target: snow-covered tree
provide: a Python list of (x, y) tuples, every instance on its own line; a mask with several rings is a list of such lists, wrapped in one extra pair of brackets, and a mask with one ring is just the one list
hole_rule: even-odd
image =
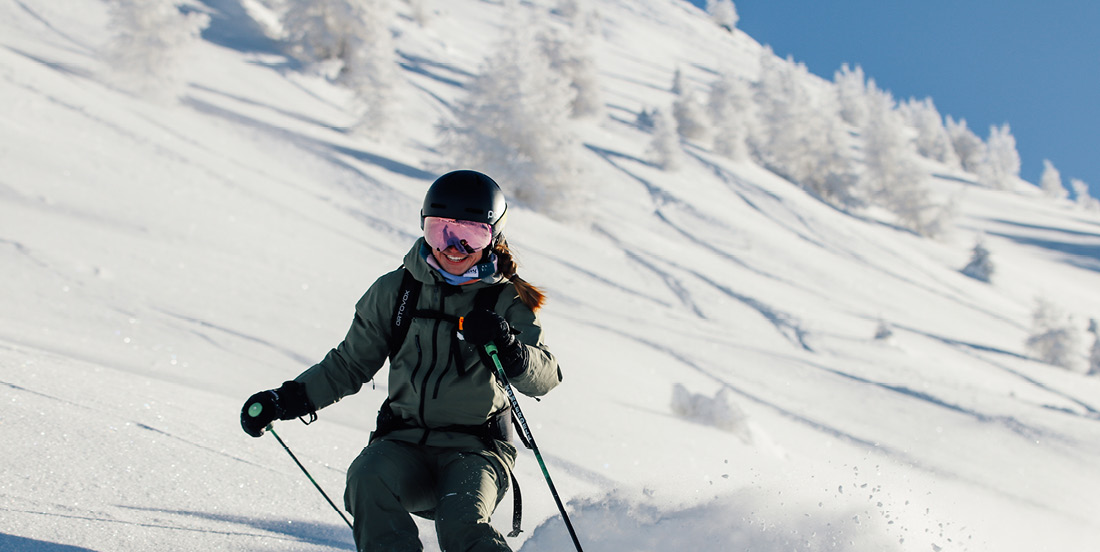
[(577, 208), (587, 191), (582, 187), (576, 155), (576, 140), (571, 130), (570, 117), (575, 91), (551, 67), (550, 62), (525, 24), (517, 24), (495, 48), (469, 86), (469, 94), (455, 106), (453, 119), (440, 122), (441, 148), (458, 166), (475, 168), (489, 174), (516, 200), (544, 213), (564, 218), (584, 215)]
[(417, 22), (422, 27), (427, 26), (432, 17), (432, 13), (425, 0), (403, 0), (409, 5), (410, 15), (413, 21)]
[(1075, 198), (1075, 204), (1082, 210), (1095, 212), (1100, 211), (1100, 201), (1090, 196), (1089, 186), (1083, 181), (1079, 179), (1071, 179), (1070, 184), (1073, 190)]
[(350, 40), (344, 68), (338, 81), (353, 91), (357, 101), (359, 118), (355, 126), (356, 131), (376, 137), (384, 135), (394, 121), (394, 109), (399, 78), (396, 51), (389, 25), (395, 14), (388, 0), (357, 0), (367, 7), (367, 16), (360, 35)]
[(683, 79), (683, 75), (681, 69), (677, 66), (674, 72), (671, 85), (670, 86), (670, 91), (672, 94), (679, 95), (683, 92), (684, 88)]
[(210, 18), (206, 14), (194, 11), (183, 13), (175, 0), (114, 0), (108, 4), (111, 29), (114, 33), (107, 45), (104, 53), (115, 78), (122, 86), (144, 93), (159, 95), (174, 96), (182, 82), (177, 72), (180, 63), (190, 48), (201, 40), (200, 33), (208, 26)]
[(577, 117), (594, 117), (603, 112), (603, 103), (597, 69), (592, 52), (591, 35), (581, 30), (576, 30), (566, 33), (551, 27), (545, 27), (537, 35), (540, 44), (544, 54), (550, 61), (551, 68), (567, 79), (574, 92), (574, 98), (572, 102), (572, 116)]
[(844, 121), (857, 126), (864, 124), (867, 114), (867, 103), (866, 99), (868, 84), (861, 66), (856, 65), (854, 69), (844, 63), (839, 71), (835, 73), (834, 78), (840, 109), (840, 114)]
[(938, 161), (951, 166), (960, 166), (960, 162), (945, 126), (941, 115), (936, 108), (931, 98), (920, 100), (911, 99), (901, 104), (899, 109), (906, 118), (908, 122), (916, 131), (916, 144), (918, 153), (926, 158)]
[(1016, 142), (1007, 123), (999, 127), (993, 125), (990, 129), (990, 135), (986, 143), (984, 155), (977, 171), (980, 184), (987, 187), (1004, 190), (1012, 189), (1019, 180), (1019, 174), (1021, 163), (1016, 146)]
[(367, 134), (381, 135), (392, 121), (391, 112), (397, 92), (398, 68), (393, 40), (389, 25), (395, 14), (390, 0), (289, 0), (282, 19), (287, 40), (295, 57), (306, 63), (331, 69), (334, 81), (348, 87), (356, 98), (359, 117), (354, 129)]
[(730, 0), (707, 0), (706, 7), (706, 11), (717, 24), (728, 30), (732, 31), (735, 27), (739, 19), (734, 3)]
[(957, 123), (951, 116), (947, 116), (945, 124), (946, 128), (963, 169), (969, 172), (976, 172), (982, 161), (985, 150), (985, 146), (981, 139), (968, 128), (965, 119), (960, 119)]
[(713, 148), (716, 153), (732, 159), (739, 160), (747, 157), (747, 147), (746, 143), (751, 116), (751, 98), (748, 84), (727, 70), (711, 87), (708, 98), (707, 107), (713, 129)]
[(1068, 197), (1068, 191), (1063, 184), (1060, 173), (1049, 160), (1044, 160), (1044, 169), (1040, 178), (1040, 188), (1047, 197), (1058, 200), (1064, 199)]
[(991, 259), (991, 254), (980, 239), (974, 246), (969, 263), (960, 272), (970, 277), (983, 282), (990, 282), (995, 269), (995, 266)]
[(755, 117), (748, 136), (749, 153), (756, 162), (836, 205), (851, 206), (860, 203), (853, 189), (857, 179), (851, 160), (850, 138), (843, 126), (835, 96), (809, 86), (811, 78), (805, 66), (776, 56), (766, 47), (760, 58), (761, 69), (759, 80), (754, 87), (753, 96)]
[(699, 140), (704, 138), (708, 131), (708, 120), (705, 109), (698, 99), (695, 91), (689, 88), (683, 90), (674, 101), (672, 107), (672, 113), (675, 120), (678, 133), (683, 137), (690, 140)]
[(356, 0), (287, 0), (281, 19), (286, 41), (293, 56), (302, 62), (312, 64), (334, 60), (345, 61), (350, 48), (349, 42), (361, 32), (366, 14)]
[(867, 114), (865, 123), (859, 127), (863, 141), (864, 169), (861, 175), (861, 187), (871, 193), (874, 203), (881, 205), (896, 215), (900, 225), (924, 236), (935, 236), (943, 230), (947, 223), (948, 211), (934, 201), (927, 183), (928, 174), (919, 165), (912, 139), (912, 131), (896, 108), (895, 101), (890, 93), (879, 89), (872, 84), (867, 91)]
[(1026, 341), (1026, 346), (1036, 359), (1049, 364), (1069, 369), (1076, 369), (1078, 351), (1081, 343), (1081, 332), (1064, 312), (1048, 300), (1039, 299), (1033, 312), (1031, 332)]
[(683, 165), (683, 154), (676, 122), (668, 110), (656, 110), (653, 114), (653, 134), (646, 156), (657, 166), (667, 171), (674, 171)]
[(1096, 319), (1090, 319), (1089, 331), (1093, 336), (1093, 343), (1090, 350), (1089, 361), (1089, 366), (1087, 374), (1091, 376), (1100, 376), (1100, 325)]
[(558, 0), (558, 1), (552, 11), (568, 20), (572, 21), (582, 13), (582, 9), (580, 0)]
[(890, 342), (894, 336), (894, 331), (892, 325), (884, 319), (880, 319), (875, 331), (874, 338), (877, 341)]

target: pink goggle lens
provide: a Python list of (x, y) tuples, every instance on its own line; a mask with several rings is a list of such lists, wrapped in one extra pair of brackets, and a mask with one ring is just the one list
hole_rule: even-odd
[(424, 234), (426, 242), (432, 247), (439, 250), (444, 250), (452, 246), (467, 253), (473, 253), (484, 249), (492, 243), (492, 227), (486, 223), (430, 216), (424, 218)]

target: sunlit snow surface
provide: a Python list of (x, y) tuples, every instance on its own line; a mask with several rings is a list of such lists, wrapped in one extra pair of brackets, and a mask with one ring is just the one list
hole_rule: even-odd
[[(725, 66), (752, 79), (761, 46), (744, 34), (723, 32), (685, 2), (670, 0), (593, 1), (601, 18), (597, 55), (607, 111), (603, 118), (576, 122), (585, 181), (595, 193), (586, 221), (561, 224), (516, 204), (507, 227), (526, 277), (550, 293), (543, 323), (566, 380), (542, 401), (520, 400), (585, 550), (1084, 551), (1100, 544), (1100, 378), (1083, 376), (1087, 339), (1076, 372), (1034, 362), (1024, 347), (1036, 298), (1048, 298), (1075, 315), (1082, 329), (1100, 313), (1100, 218), (1042, 198), (1035, 188), (999, 193), (973, 186), (972, 176), (932, 165), (937, 193), (957, 201), (957, 224), (942, 240), (925, 239), (897, 229), (878, 213), (842, 214), (750, 162), (730, 162), (693, 143), (679, 172), (663, 172), (645, 161), (649, 135), (633, 125), (638, 110), (669, 105), (671, 76), (677, 67), (702, 91)], [(275, 387), (320, 359), (345, 333), (355, 301), (377, 276), (396, 267), (417, 233), (420, 198), (433, 178), (452, 163), (437, 155), (435, 125), (457, 99), (502, 30), (504, 8), (493, 2), (426, 0), (435, 14), (423, 28), (406, 14), (394, 21), (404, 80), (398, 128), (382, 141), (353, 136), (347, 93), (289, 61), (259, 31), (272, 18), (257, 1), (207, 0), (212, 26), (178, 69), (179, 98), (133, 93), (99, 54), (110, 36), (105, 2), (0, 0), (0, 550), (348, 550), (351, 533), (272, 438), (250, 439), (238, 427), (239, 406), (254, 391)], [(279, 432), (330, 495), (340, 504), (345, 468), (364, 446), (386, 389), (383, 379), (320, 413), (316, 424), (280, 423)], [(564, 552), (574, 549), (533, 457), (522, 452), (516, 471), (524, 489), (525, 533), (511, 541), (515, 550)], [(959, 274), (980, 235), (997, 266), (992, 285)], [(512, 501), (506, 497), (493, 522), (507, 533)], [(530, 3), (558, 26), (549, 1)], [(889, 340), (873, 339), (883, 320), (894, 330)], [(430, 525), (424, 524), (426, 550), (438, 550)]]

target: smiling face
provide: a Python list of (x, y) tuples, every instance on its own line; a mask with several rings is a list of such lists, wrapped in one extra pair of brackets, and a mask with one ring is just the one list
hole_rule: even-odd
[(481, 250), (470, 254), (453, 246), (450, 246), (443, 250), (432, 248), (432, 254), (443, 270), (453, 275), (462, 275), (476, 265), (481, 256)]

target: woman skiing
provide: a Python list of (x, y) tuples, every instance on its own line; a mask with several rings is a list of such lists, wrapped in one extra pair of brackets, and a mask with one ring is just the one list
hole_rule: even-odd
[[(562, 377), (555, 359), (544, 344), (537, 312), (544, 299), (542, 292), (519, 277), (503, 233), (508, 203), (494, 180), (477, 171), (459, 170), (440, 176), (427, 191), (420, 217), (424, 234), (404, 257), (404, 266), (377, 279), (356, 305), (354, 321), (344, 340), (317, 364), (278, 388), (250, 396), (241, 413), (242, 428), (256, 438), (272, 420), (314, 416), (316, 411), (360, 390), (389, 359), (388, 393), (368, 445), (348, 469), (344, 506), (353, 515), (354, 540), (359, 551), (419, 551), (423, 549), (411, 513), (434, 519), (440, 548), (447, 551), (510, 551), (502, 535), (490, 525), (490, 517), (507, 490), (517, 450), (509, 441), (511, 418), (508, 398), (484, 347), (491, 342), (499, 350), (499, 360), (513, 388), (530, 396), (541, 396), (557, 386)], [(251, 416), (247, 410), (255, 403), (261, 404), (260, 416)]]

